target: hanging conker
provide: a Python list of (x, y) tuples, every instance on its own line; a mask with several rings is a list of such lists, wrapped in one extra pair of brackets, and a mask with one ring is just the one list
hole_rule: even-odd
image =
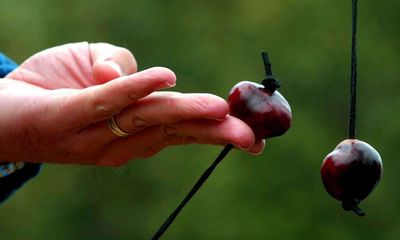
[(348, 139), (343, 141), (330, 153), (324, 158), (321, 170), (321, 175), (323, 184), (327, 192), (336, 199), (342, 202), (343, 209), (348, 211), (351, 210), (360, 216), (366, 215), (358, 206), (359, 203), (368, 196), (377, 185), (381, 177), (383, 169), (382, 161), (380, 155), (372, 146), (365, 142), (355, 139)]

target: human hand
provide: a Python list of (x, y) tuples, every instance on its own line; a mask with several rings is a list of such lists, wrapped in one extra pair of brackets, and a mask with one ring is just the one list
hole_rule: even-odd
[[(229, 108), (225, 100), (210, 94), (184, 94), (173, 92), (166, 92), (157, 90), (174, 86), (176, 80), (173, 72), (165, 68), (157, 67), (138, 72), (135, 59), (128, 50), (107, 44), (76, 43), (49, 49), (34, 55), (13, 72), (0, 81), (0, 107), (3, 113), (0, 122), (0, 158), (12, 162), (20, 161), (107, 165), (116, 166), (126, 163), (131, 159), (139, 159), (151, 156), (167, 146), (192, 143), (218, 144), (225, 145), (229, 143), (253, 153), (261, 153), (265, 144), (261, 142), (255, 143), (253, 132), (245, 123), (238, 119), (228, 115)], [(121, 138), (112, 133), (105, 121), (113, 116), (122, 130), (131, 133), (129, 137)]]

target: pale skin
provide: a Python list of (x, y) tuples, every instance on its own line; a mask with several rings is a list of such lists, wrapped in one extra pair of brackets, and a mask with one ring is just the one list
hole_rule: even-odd
[[(253, 131), (242, 121), (229, 115), (229, 106), (225, 100), (212, 94), (198, 93), (186, 94), (162, 90), (176, 85), (176, 76), (171, 70), (161, 67), (155, 67), (138, 72), (135, 57), (127, 49), (104, 43), (91, 44), (84, 42), (54, 47), (38, 53), (29, 58), (15, 70), (0, 81), (0, 162), (31, 162), (54, 163), (85, 164), (107, 166), (120, 166), (132, 160), (151, 157), (166, 147), (193, 143), (225, 145), (231, 143), (237, 148), (256, 154), (262, 153), (265, 145), (263, 141), (256, 142)], [(131, 134), (127, 137), (117, 137), (107, 125), (107, 120), (113, 116), (121, 129)]]

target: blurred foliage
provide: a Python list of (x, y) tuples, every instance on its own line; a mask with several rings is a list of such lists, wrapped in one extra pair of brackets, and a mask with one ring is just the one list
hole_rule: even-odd
[[(381, 183), (371, 196), (360, 205), (368, 214), (363, 219), (341, 210), (340, 203), (330, 197), (322, 187), (319, 171), (322, 160), (338, 143), (347, 137), (348, 94), (351, 22), (350, 1), (240, 0), (227, 1), (143, 0), (95, 0), (79, 1), (23, 0), (17, 1), (3, 1), (0, 6), (0, 45), (3, 52), (20, 62), (36, 52), (52, 46), (78, 41), (107, 42), (129, 48), (138, 60), (140, 70), (157, 65), (172, 68), (178, 77), (177, 92), (209, 92), (225, 98), (231, 87), (240, 80), (260, 81), (264, 75), (260, 54), (262, 50), (269, 51), (274, 72), (283, 84), (281, 91), (292, 105), (295, 123), (284, 137), (268, 140), (266, 151), (259, 157), (235, 150), (225, 159), (202, 189), (188, 205), (167, 232), (164, 239), (386, 239), (398, 239), (400, 232), (400, 192), (398, 188), (400, 177), (396, 172), (400, 165), (397, 161), (400, 130), (399, 94), (400, 38), (400, 1), (361, 1), (359, 5), (359, 39), (358, 137), (374, 146), (384, 159), (385, 172)], [(191, 145), (169, 148), (149, 160), (132, 162), (121, 168), (111, 168), (53, 165), (46, 165), (40, 175), (29, 183), (0, 208), (0, 239), (93, 239), (100, 240), (149, 239), (168, 215), (177, 205), (200, 175), (222, 148), (217, 146)]]

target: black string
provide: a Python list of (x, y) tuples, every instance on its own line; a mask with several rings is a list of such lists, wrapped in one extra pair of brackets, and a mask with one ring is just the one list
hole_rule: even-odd
[(269, 78), (267, 77), (272, 77), (272, 70), (271, 66), (272, 66), (270, 62), (269, 57), (267, 52), (263, 52), (261, 53), (264, 65), (265, 73), (266, 77)]
[(355, 139), (356, 133), (356, 104), (357, 70), (357, 16), (357, 8), (358, 0), (352, 0), (352, 36), (351, 59), (351, 69), (350, 92), (350, 100), (349, 123), (349, 139)]
[(229, 152), (233, 147), (233, 145), (232, 144), (228, 144), (221, 152), (212, 164), (205, 171), (198, 180), (183, 200), (178, 206), (169, 216), (151, 239), (151, 240), (155, 240), (159, 239), (172, 223), (177, 216), (186, 204), (195, 194), (198, 191), (214, 170), (216, 167)]
[(272, 66), (267, 52), (263, 52), (261, 53), (264, 65), (265, 72), (266, 78), (262, 81), (262, 85), (272, 93), (278, 88), (281, 86), (278, 80), (273, 77), (272, 72)]

